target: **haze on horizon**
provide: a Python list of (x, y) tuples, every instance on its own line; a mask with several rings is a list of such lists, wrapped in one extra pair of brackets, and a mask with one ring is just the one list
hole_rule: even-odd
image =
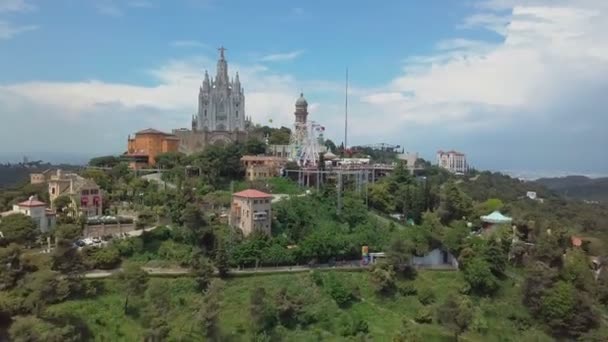
[(24, 155), (45, 160), (123, 153), (128, 135), (150, 126), (164, 131), (187, 126), (196, 109), (198, 89), (205, 69), (214, 74), (218, 47), (224, 44), (231, 74), (238, 69), (245, 92), (247, 112), (256, 123), (291, 126), (295, 101), (302, 90), (310, 103), (310, 118), (326, 126), (326, 136), (338, 144), (343, 140), (344, 72), (349, 67), (349, 144), (393, 143), (433, 161), (437, 149), (456, 149), (466, 153), (471, 164), (479, 169), (532, 171), (550, 173), (608, 174), (607, 96), (608, 76), (608, 2), (601, 0), (500, 0), (407, 2), (392, 0), (381, 4), (362, 1), (311, 1), (297, 5), (277, 0), (260, 3), (205, 0), (96, 0), (82, 1), (0, 0), (0, 161)]

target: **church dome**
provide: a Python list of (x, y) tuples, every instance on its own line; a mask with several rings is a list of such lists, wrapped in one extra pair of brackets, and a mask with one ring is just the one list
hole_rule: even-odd
[(308, 104), (306, 100), (303, 95), (303, 93), (301, 93), (300, 96), (296, 102), (295, 106), (296, 105), (298, 107), (304, 107), (308, 106)]

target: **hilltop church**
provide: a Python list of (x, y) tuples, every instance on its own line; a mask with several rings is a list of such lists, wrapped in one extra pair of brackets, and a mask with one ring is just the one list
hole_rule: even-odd
[(198, 112), (192, 118), (191, 129), (176, 129), (172, 132), (179, 140), (179, 151), (188, 154), (203, 150), (207, 145), (220, 144), (225, 144), (233, 142), (243, 142), (247, 139), (251, 125), (250, 119), (246, 117), (244, 90), (241, 86), (238, 71), (232, 81), (228, 76), (228, 65), (224, 55), (226, 48), (219, 48), (220, 55), (217, 65), (216, 76), (211, 80), (206, 70), (203, 82), (199, 89), (198, 104)]

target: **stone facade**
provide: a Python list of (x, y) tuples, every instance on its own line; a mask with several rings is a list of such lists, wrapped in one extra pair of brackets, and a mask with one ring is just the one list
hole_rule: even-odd
[(228, 74), (228, 65), (224, 54), (225, 50), (222, 46), (220, 50), (220, 57), (217, 63), (216, 77), (211, 80), (206, 70), (204, 79), (199, 90), (197, 115), (193, 115), (191, 129), (181, 129), (173, 130), (173, 134), (179, 138), (179, 152), (190, 154), (201, 150), (210, 145), (221, 145), (233, 142), (243, 142), (247, 140), (250, 121), (246, 116), (245, 107), (245, 95), (237, 72), (234, 79), (230, 80)]
[(61, 170), (57, 170), (57, 173), (51, 177), (48, 183), (49, 189), (49, 194), (51, 202), (51, 208), (54, 208), (54, 201), (61, 196), (68, 196), (72, 202), (71, 204), (78, 212), (83, 214), (88, 217), (102, 215), (103, 202), (101, 190), (97, 184), (92, 180), (84, 178), (74, 173), (65, 173)]
[(275, 157), (271, 156), (258, 156), (249, 155), (241, 157), (241, 161), (246, 171), (246, 179), (251, 181), (279, 176), (281, 167), (282, 167), (286, 164), (287, 160), (286, 158)]
[(272, 195), (257, 190), (249, 189), (233, 194), (233, 196), (229, 218), (229, 224), (234, 227), (242, 230), (245, 237), (255, 231), (261, 231), (269, 235), (271, 234), (271, 224), (272, 218), (271, 205)]

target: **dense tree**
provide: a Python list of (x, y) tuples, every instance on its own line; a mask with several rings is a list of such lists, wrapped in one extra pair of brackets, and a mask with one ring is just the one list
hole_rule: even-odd
[(160, 280), (153, 280), (149, 282), (146, 292), (146, 304), (143, 315), (144, 317), (144, 326), (146, 327), (145, 336), (145, 341), (165, 341), (170, 329), (167, 314), (171, 308), (170, 288), (167, 282)]
[(386, 251), (386, 262), (391, 266), (398, 272), (403, 273), (409, 271), (410, 265), (410, 261), (412, 253), (413, 247), (410, 241), (406, 240), (403, 236), (397, 235), (391, 240)]
[(228, 275), (229, 269), (229, 263), (228, 256), (223, 239), (219, 239), (217, 245), (215, 252), (215, 266), (217, 269), (220, 277), (224, 277)]
[(34, 316), (18, 316), (11, 326), (9, 332), (11, 341), (18, 342), (31, 342), (35, 341), (56, 342), (62, 342), (81, 341), (82, 339), (78, 331), (73, 327), (69, 325), (59, 326)]
[(414, 323), (410, 322), (408, 318), (403, 318), (401, 327), (395, 336), (393, 337), (392, 342), (423, 342), (424, 340), (420, 333), (420, 332)]
[(382, 294), (388, 294), (392, 293), (395, 288), (395, 272), (392, 265), (387, 264), (383, 263), (374, 265), (370, 269), (369, 278), (372, 285), (376, 292)]
[(437, 316), (439, 323), (445, 326), (454, 332), (455, 338), (457, 341), (461, 333), (465, 331), (471, 323), (473, 318), (473, 307), (471, 302), (467, 297), (452, 295), (448, 296), (444, 302), (437, 308)]
[(498, 289), (499, 285), (497, 280), (491, 270), (491, 266), (487, 261), (480, 257), (475, 257), (467, 263), (464, 269), (464, 277), (474, 293), (482, 295), (491, 295)]
[(553, 284), (557, 278), (557, 271), (541, 261), (536, 261), (527, 267), (526, 272), (526, 278), (525, 278), (522, 291), (523, 295), (523, 302), (533, 314), (537, 314), (540, 311), (542, 303), (542, 299), (546, 292)]
[(141, 296), (145, 291), (147, 287), (149, 277), (147, 272), (146, 272), (137, 265), (133, 264), (129, 264), (124, 269), (118, 276), (118, 279), (123, 289), (123, 292), (125, 296), (124, 309), (126, 315), (128, 308), (129, 299), (136, 296)]
[(356, 299), (352, 291), (348, 289), (345, 285), (336, 278), (334, 274), (329, 274), (324, 280), (323, 284), (327, 292), (337, 304), (341, 307), (345, 307), (349, 305)]
[(26, 295), (24, 301), (24, 306), (32, 312), (36, 314), (41, 314), (47, 304), (57, 303), (66, 300), (72, 293), (72, 285), (69, 278), (62, 277), (55, 272), (47, 270), (43, 270), (26, 275), (24, 283), (24, 291)]
[(30, 246), (34, 244), (39, 233), (35, 223), (30, 217), (22, 214), (12, 214), (3, 218), (0, 222), (0, 231), (3, 235), (3, 239), (0, 240), (0, 243), (6, 243), (4, 244), (15, 243)]
[(276, 309), (269, 300), (265, 289), (261, 287), (257, 287), (252, 291), (250, 299), (250, 314), (252, 329), (256, 334), (268, 332), (276, 325)]
[(120, 264), (121, 260), (120, 256), (120, 252), (118, 248), (114, 246), (107, 246), (102, 248), (96, 247), (88, 247), (83, 250), (83, 254), (85, 255), (85, 263), (89, 265), (89, 268), (106, 269), (112, 269), (116, 267)]
[(290, 293), (286, 287), (281, 287), (277, 293), (275, 299), (275, 305), (277, 314), (278, 322), (282, 325), (286, 327), (291, 328), (295, 327), (299, 322), (303, 307), (304, 303), (300, 298)]
[(223, 281), (215, 279), (211, 282), (208, 288), (204, 293), (200, 306), (195, 315), (195, 320), (200, 323), (204, 336), (210, 341), (221, 341), (221, 336), (219, 324), (219, 319), (221, 296), (224, 285)]
[(591, 313), (589, 305), (581, 306), (582, 302), (578, 298), (575, 287), (569, 283), (563, 281), (559, 281), (550, 289), (546, 293), (542, 298), (540, 310), (540, 314), (543, 320), (554, 330), (554, 334), (559, 336), (563, 334), (574, 336), (586, 331), (591, 327), (597, 323), (597, 318)]
[(77, 276), (85, 270), (85, 266), (81, 255), (70, 240), (61, 239), (56, 242), (56, 245), (51, 255), (51, 268), (62, 273), (62, 274), (72, 276)]
[(264, 154), (266, 150), (266, 144), (262, 141), (256, 138), (251, 138), (246, 141), (244, 147), (244, 154), (249, 155), (257, 155)]
[(60, 224), (55, 227), (54, 234), (56, 239), (61, 240), (76, 241), (82, 234), (82, 227), (78, 225), (74, 224)]
[(186, 159), (186, 155), (180, 152), (167, 152), (157, 155), (155, 159), (157, 167), (164, 169), (171, 169), (183, 164)]
[(446, 224), (454, 220), (458, 220), (469, 217), (472, 213), (473, 207), (471, 198), (459, 189), (457, 185), (453, 182), (449, 182), (443, 185), (441, 192), (439, 212), (443, 222)]
[(111, 190), (112, 186), (112, 179), (105, 171), (97, 169), (85, 169), (81, 175), (85, 178), (92, 179), (100, 188), (107, 191)]
[(92, 158), (89, 162), (88, 165), (94, 167), (107, 167), (111, 168), (115, 166), (119, 163), (120, 163), (120, 158), (115, 156), (104, 156)]
[(326, 139), (324, 144), (328, 150), (328, 151), (335, 152), (333, 153), (337, 152), (337, 147), (333, 141), (329, 139)]
[(55, 209), (58, 214), (68, 214), (67, 210), (68, 212), (70, 209), (71, 204), (72, 206), (72, 201), (70, 197), (66, 195), (59, 195), (53, 202)]
[(209, 284), (214, 273), (214, 269), (212, 264), (208, 258), (203, 255), (199, 250), (193, 257), (192, 269), (193, 269), (196, 282), (200, 291), (205, 291)]
[(368, 199), (370, 207), (371, 207), (384, 213), (391, 213), (395, 211), (394, 204), (394, 199), (392, 195), (389, 191), (389, 184), (386, 182), (378, 182), (369, 186), (368, 187)]
[(11, 244), (6, 247), (0, 247), (0, 265), (4, 265), (0, 269), (0, 291), (13, 288), (17, 283), (17, 282), (26, 272), (25, 268), (22, 261), (22, 248), (16, 244)]
[(590, 293), (594, 292), (596, 284), (593, 274), (590, 270), (590, 267), (587, 255), (582, 250), (577, 248), (568, 250), (564, 256), (563, 268), (561, 270), (561, 278), (573, 284), (578, 290)]

